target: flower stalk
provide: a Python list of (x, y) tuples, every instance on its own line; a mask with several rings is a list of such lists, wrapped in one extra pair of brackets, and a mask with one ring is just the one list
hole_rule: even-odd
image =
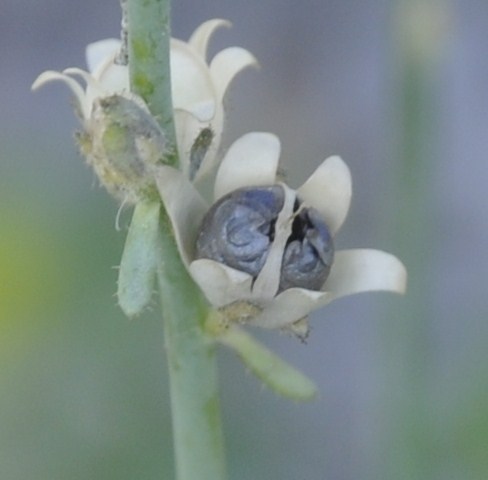
[[(209, 311), (198, 288), (189, 276), (181, 260), (175, 244), (173, 234), (165, 228), (161, 228), (159, 241), (160, 249), (160, 259), (157, 272), (165, 327), (165, 342), (170, 378), (170, 388), (177, 480), (221, 480), (225, 478), (225, 467), (215, 354), (215, 343), (204, 329), (204, 322)], [(169, 223), (162, 212), (161, 226)]]
[[(208, 308), (198, 288), (192, 280), (180, 258), (168, 218), (162, 207), (159, 219), (158, 251), (156, 268), (164, 320), (166, 350), (169, 370), (174, 442), (177, 480), (222, 480), (226, 477), (215, 356), (215, 342), (203, 331)], [(127, 0), (129, 66), (131, 90), (145, 100), (151, 112), (158, 120), (165, 134), (169, 153), (165, 162), (173, 166), (178, 166), (170, 80), (170, 0)]]

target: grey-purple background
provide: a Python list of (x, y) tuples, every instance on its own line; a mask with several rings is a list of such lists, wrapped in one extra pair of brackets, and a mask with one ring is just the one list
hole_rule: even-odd
[[(482, 0), (442, 1), (449, 19), (436, 65), (432, 67), (433, 94), (424, 108), (434, 123), (424, 210), (418, 213), (430, 229), (427, 236), (411, 225), (407, 236), (423, 239), (414, 253), (397, 241), (394, 230), (404, 217), (392, 207), (397, 204), (400, 117), (395, 3), (383, 0), (238, 2), (182, 0), (173, 2), (173, 35), (184, 40), (205, 19), (220, 17), (233, 21), (233, 29), (216, 33), (211, 51), (240, 44), (258, 56), (262, 69), (241, 74), (230, 94), (226, 145), (248, 130), (264, 130), (280, 135), (283, 147), (282, 161), (292, 185), (300, 185), (326, 155), (340, 154), (353, 170), (354, 196), (350, 215), (336, 242), (339, 247), (374, 247), (419, 260), (408, 266), (411, 284), (424, 286), (422, 291), (404, 299), (381, 294), (346, 298), (313, 315), (311, 336), (307, 346), (283, 335), (257, 332), (264, 342), (317, 381), (321, 395), (313, 404), (297, 405), (264, 390), (228, 351), (220, 355), (224, 419), (231, 479), (330, 480), (423, 479), (479, 480), (488, 476), (488, 303), (486, 281), (488, 270), (487, 160), (488, 142), (488, 4)], [(72, 132), (77, 126), (65, 87), (52, 85), (33, 95), (28, 88), (40, 71), (84, 65), (84, 45), (95, 40), (119, 35), (120, 15), (118, 1), (1, 1), (0, 10), (0, 472), (1, 480), (148, 479), (172, 478), (170, 423), (161, 327), (157, 311), (129, 322), (116, 307), (113, 293), (124, 234), (113, 229), (117, 206), (98, 186), (73, 147)], [(418, 319), (418, 310), (429, 313)]]

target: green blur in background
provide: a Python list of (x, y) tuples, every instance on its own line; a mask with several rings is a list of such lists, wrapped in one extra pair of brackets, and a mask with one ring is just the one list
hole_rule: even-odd
[[(390, 251), (404, 260), (409, 271), (409, 294), (404, 298), (377, 295), (346, 299), (314, 315), (308, 346), (286, 336), (256, 332), (265, 343), (316, 380), (322, 393), (315, 403), (300, 405), (275, 397), (247, 373), (231, 353), (220, 352), (224, 423), (231, 479), (331, 480), (482, 480), (488, 477), (488, 303), (485, 280), (488, 269), (488, 223), (486, 205), (488, 98), (487, 5), (482, 1), (385, 3), (378, 0), (339, 2), (237, 2), (182, 0), (174, 3), (173, 34), (184, 39), (202, 21), (216, 16), (232, 19), (235, 28), (217, 35), (212, 48), (236, 44), (255, 52), (263, 68), (259, 73), (245, 73), (235, 87), (229, 105), (228, 144), (248, 130), (274, 131), (282, 137), (284, 165), (292, 185), (299, 185), (325, 156), (339, 152), (351, 167), (355, 189), (351, 214), (338, 240), (341, 248), (369, 246)], [(61, 85), (30, 94), (29, 85), (41, 70), (83, 65), (82, 49), (87, 42), (119, 34), (119, 2), (15, 2), (8, 0), (0, 12), (0, 238), (0, 480), (136, 480), (171, 479), (173, 474), (171, 428), (161, 320), (156, 294), (152, 311), (135, 320), (127, 320), (115, 304), (116, 278), (130, 211), (121, 213), (121, 231), (115, 231), (116, 203), (100, 189), (69, 138), (77, 125)]]

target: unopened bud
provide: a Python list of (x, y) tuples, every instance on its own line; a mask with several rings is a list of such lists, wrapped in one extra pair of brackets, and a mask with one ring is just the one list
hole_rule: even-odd
[(86, 156), (88, 163), (92, 165), (98, 177), (107, 190), (122, 202), (135, 203), (143, 199), (147, 199), (157, 195), (152, 173), (154, 166), (163, 162), (166, 151), (166, 144), (164, 134), (160, 127), (143, 102), (136, 97), (130, 98), (120, 95), (107, 96), (95, 100), (90, 118), (86, 123), (86, 129), (78, 135), (78, 142), (82, 153)]

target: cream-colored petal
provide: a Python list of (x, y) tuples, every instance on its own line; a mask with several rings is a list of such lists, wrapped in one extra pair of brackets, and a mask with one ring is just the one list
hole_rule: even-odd
[(64, 70), (62, 73), (67, 75), (80, 77), (86, 84), (86, 88), (90, 87), (94, 90), (99, 92), (99, 94), (103, 93), (103, 90), (96, 80), (92, 76), (91, 74), (79, 68), (73, 67)]
[(194, 181), (198, 182), (210, 172), (218, 159), (219, 159), (218, 154), (222, 136), (222, 115), (217, 115), (209, 124), (209, 128), (211, 128), (213, 135), (212, 142), (209, 148), (195, 177)]
[(370, 249), (350, 249), (336, 252), (331, 272), (323, 288), (324, 291), (330, 292), (332, 296), (336, 298), (357, 293), (372, 291), (387, 291), (399, 293), (404, 293), (406, 289), (407, 275), (406, 268), (398, 258), (391, 254), (382, 251)]
[(229, 21), (222, 19), (211, 19), (201, 24), (193, 33), (190, 38), (188, 42), (193, 49), (205, 60), (206, 56), (209, 41), (214, 32), (219, 28), (224, 27), (229, 28), (233, 25)]
[(260, 186), (271, 185), (275, 183), (276, 175), (280, 153), (280, 140), (274, 135), (269, 133), (257, 132), (252, 132), (242, 136), (231, 145), (224, 158), (218, 170), (215, 182), (214, 192), (215, 200), (238, 188), (252, 186)]
[(112, 93), (127, 93), (130, 91), (129, 70), (127, 66), (115, 64), (110, 58), (99, 70), (98, 75), (96, 78), (105, 91)]
[(211, 119), (215, 112), (215, 103), (216, 95), (215, 90), (210, 73), (206, 64), (187, 44), (178, 40), (172, 39), (171, 44), (171, 55), (170, 59), (171, 67), (171, 75), (173, 102), (174, 109), (184, 109), (200, 116), (204, 114), (206, 120)]
[(218, 308), (225, 306), (234, 302), (248, 299), (250, 295), (250, 290), (252, 282), (252, 278), (249, 274), (234, 269), (215, 261), (208, 259), (199, 259), (192, 262), (189, 269), (192, 276), (200, 287), (211, 304)]
[(277, 294), (279, 287), (282, 263), (283, 256), (287, 241), (292, 231), (293, 215), (293, 210), (296, 196), (294, 191), (288, 188), (286, 185), (282, 184), (285, 193), (284, 204), (282, 209), (278, 216), (275, 226), (275, 234), (264, 265), (258, 275), (254, 283), (252, 290), (253, 298), (257, 299), (258, 303), (262, 300), (270, 300)]
[(218, 96), (218, 100), (222, 101), (228, 87), (237, 74), (246, 68), (252, 66), (257, 67), (258, 63), (255, 57), (248, 51), (239, 47), (230, 47), (219, 52), (212, 60), (210, 64), (210, 70), (216, 89)]
[(216, 102), (212, 99), (207, 99), (197, 102), (189, 106), (189, 112), (194, 116), (201, 122), (208, 122), (212, 121), (215, 114), (216, 108)]
[(224, 125), (224, 112), (223, 105), (220, 101), (215, 104), (215, 114), (208, 122), (208, 127), (212, 130), (213, 136), (212, 143), (208, 153), (205, 157), (195, 178), (196, 183), (197, 182), (212, 170), (216, 162), (221, 142)]
[(110, 38), (91, 43), (87, 45), (85, 53), (87, 65), (90, 72), (95, 76), (97, 76), (97, 71), (100, 66), (106, 62), (107, 58), (111, 59), (118, 54), (121, 44), (120, 40), (114, 38)]
[(86, 119), (90, 119), (92, 110), (95, 99), (102, 96), (106, 94), (106, 93), (100, 84), (93, 78), (91, 74), (81, 69), (77, 68), (68, 68), (63, 71), (63, 74), (74, 76), (78, 76), (86, 83), (86, 87), (84, 95), (83, 106), (83, 117)]
[(188, 174), (190, 166), (190, 158), (191, 148), (195, 139), (198, 135), (199, 131), (207, 125), (200, 123), (189, 111), (179, 109), (174, 109), (174, 117), (178, 154), (182, 171), (188, 178)]
[(198, 230), (207, 209), (207, 205), (200, 195), (182, 173), (181, 171), (168, 166), (161, 166), (154, 170), (154, 175), (158, 189), (167, 212), (172, 224), (176, 242), (180, 253), (184, 262), (188, 267), (193, 258)]
[(293, 288), (284, 291), (272, 300), (255, 319), (250, 322), (250, 324), (270, 329), (281, 328), (289, 325), (305, 317), (312, 311), (317, 309), (326, 304), (330, 301), (330, 294), (327, 292), (321, 292), (298, 288)]
[[(178, 151), (182, 170), (188, 179), (190, 168), (190, 160), (192, 147), (201, 131), (205, 128), (210, 127), (210, 123), (201, 121), (189, 112), (179, 109), (181, 110), (175, 110), (174, 115), (177, 138)], [(211, 155), (210, 150), (206, 156)], [(203, 161), (201, 167), (203, 166)]]
[(349, 209), (352, 193), (352, 186), (350, 170), (340, 157), (333, 156), (326, 159), (297, 191), (298, 196), (304, 203), (317, 209), (323, 217), (327, 224), (332, 235), (336, 233), (345, 220)]
[(32, 90), (36, 90), (47, 83), (53, 81), (58, 80), (64, 82), (71, 90), (75, 96), (78, 104), (82, 112), (83, 117), (86, 118), (85, 93), (83, 89), (77, 81), (67, 75), (59, 72), (53, 71), (45, 71), (39, 75), (32, 85)]

